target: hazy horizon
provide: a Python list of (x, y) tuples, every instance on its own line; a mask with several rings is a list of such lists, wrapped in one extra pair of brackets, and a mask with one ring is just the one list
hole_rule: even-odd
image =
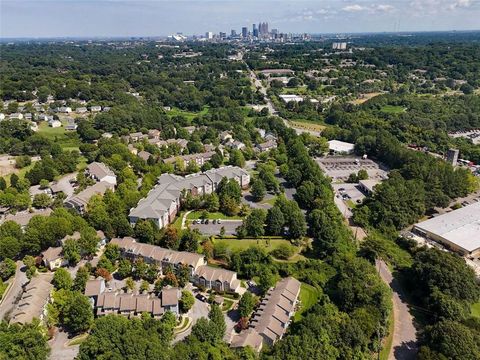
[(480, 0), (322, 0), (318, 1), (306, 0), (266, 0), (222, 1), (200, 0), (189, 1), (97, 0), (0, 0), (0, 38), (92, 38), (159, 37), (181, 32), (188, 35), (222, 31), (228, 33), (233, 29), (240, 32), (242, 26), (247, 26), (250, 31), (252, 24), (265, 21), (269, 22), (270, 29), (277, 28), (280, 32), (325, 34), (334, 33), (407, 32), (446, 31), (464, 31), (479, 30)]

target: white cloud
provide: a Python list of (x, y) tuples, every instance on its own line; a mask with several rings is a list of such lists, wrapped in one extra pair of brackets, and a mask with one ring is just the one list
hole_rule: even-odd
[(360, 12), (365, 11), (369, 13), (382, 12), (386, 13), (387, 12), (391, 12), (395, 10), (395, 8), (393, 5), (385, 4), (375, 4), (368, 6), (363, 6), (359, 4), (351, 4), (353, 5), (348, 5), (342, 8), (343, 11), (350, 12)]
[(395, 7), (391, 5), (385, 4), (380, 4), (375, 6), (375, 10), (379, 11), (380, 12), (390, 12), (396, 9), (395, 8)]
[(365, 10), (366, 10), (366, 8), (358, 4), (354, 4), (352, 5), (348, 5), (342, 8), (342, 10), (349, 12), (359, 12)]
[(455, 0), (453, 3), (448, 6), (448, 8), (452, 10), (458, 8), (467, 8), (471, 6), (472, 4), (472, 0)]

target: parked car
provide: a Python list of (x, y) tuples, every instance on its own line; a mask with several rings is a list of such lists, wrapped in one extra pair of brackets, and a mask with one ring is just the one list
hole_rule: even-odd
[(203, 295), (199, 293), (199, 294), (196, 295), (196, 298), (201, 301), (203, 302), (207, 302), (208, 299)]
[(215, 219), (211, 222), (214, 224), (218, 223), (217, 222), (217, 220)]
[(221, 224), (221, 220), (219, 219), (217, 219), (217, 224)]
[(205, 224), (209, 224), (209, 219), (206, 219), (205, 222)]
[(204, 224), (206, 220), (205, 219), (201, 219), (201, 224)]

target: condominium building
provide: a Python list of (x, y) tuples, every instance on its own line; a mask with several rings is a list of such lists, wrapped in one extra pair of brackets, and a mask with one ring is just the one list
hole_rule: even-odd
[(129, 218), (131, 225), (135, 224), (139, 220), (151, 220), (160, 228), (166, 227), (169, 224), (174, 221), (176, 215), (180, 208), (182, 194), (188, 192), (195, 196), (198, 195), (210, 194), (217, 189), (218, 185), (223, 178), (232, 179), (238, 182), (242, 188), (248, 188), (250, 181), (250, 176), (248, 172), (238, 167), (227, 166), (218, 169), (214, 169), (201, 173), (190, 175), (184, 177), (172, 174), (163, 174), (159, 177), (158, 184), (148, 193), (147, 197), (139, 201), (138, 205), (130, 211)]

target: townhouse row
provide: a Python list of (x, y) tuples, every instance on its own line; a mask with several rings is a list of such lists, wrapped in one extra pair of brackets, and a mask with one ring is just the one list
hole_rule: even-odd
[(240, 282), (237, 278), (236, 272), (208, 266), (204, 256), (200, 254), (172, 250), (149, 244), (141, 243), (130, 237), (112, 239), (110, 243), (118, 246), (122, 256), (131, 260), (135, 260), (140, 258), (148, 264), (156, 264), (159, 268), (160, 274), (163, 274), (166, 270), (171, 268), (176, 269), (182, 266), (188, 266), (190, 280), (194, 285), (222, 292), (237, 292), (240, 288)]

